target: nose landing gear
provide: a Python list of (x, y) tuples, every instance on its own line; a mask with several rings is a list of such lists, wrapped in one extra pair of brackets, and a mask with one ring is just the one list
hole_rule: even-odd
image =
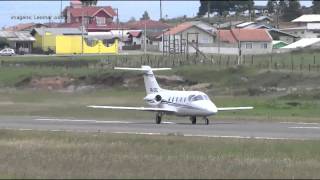
[(156, 116), (156, 124), (160, 124), (162, 119), (162, 113), (157, 113)]
[(209, 119), (206, 117), (204, 117), (205, 123), (207, 125), (209, 125)]

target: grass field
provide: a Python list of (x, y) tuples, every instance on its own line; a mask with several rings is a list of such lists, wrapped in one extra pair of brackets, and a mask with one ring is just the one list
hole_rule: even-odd
[(0, 162), (0, 178), (122, 178), (229, 178), (256, 178), (286, 178), (290, 179), (301, 178), (320, 178), (320, 157), (318, 152), (320, 141), (254, 140), (185, 137), (179, 136), (154, 136), (107, 134), (100, 133), (71, 133), (0, 130)]

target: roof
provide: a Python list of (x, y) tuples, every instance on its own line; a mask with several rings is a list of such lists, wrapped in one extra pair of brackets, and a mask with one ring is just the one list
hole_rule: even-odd
[(218, 33), (217, 33), (221, 42), (236, 43), (237, 41), (237, 40), (232, 34), (230, 30), (218, 30)]
[(113, 17), (117, 15), (114, 10), (113, 10), (111, 6), (87, 6), (78, 8), (67, 7), (65, 11), (69, 11), (72, 16), (75, 17), (81, 17), (82, 15), (86, 16), (90, 16), (92, 17), (98, 13), (98, 12), (103, 11), (107, 13), (110, 17)]
[(36, 32), (40, 35), (42, 36), (43, 35), (46, 33), (51, 33), (55, 35), (78, 35), (82, 34), (82, 31), (78, 28), (35, 28), (32, 32), (33, 35)]
[(284, 47), (283, 48), (287, 49), (298, 48), (302, 48), (307, 47), (320, 42), (320, 38), (303, 38), (295, 42)]
[(275, 40), (273, 42), (272, 40), (272, 45), (280, 44), (284, 44), (287, 45), (289, 44), (283, 41)]
[(17, 32), (7, 31), (0, 31), (0, 37), (6, 38), (9, 41), (35, 41), (35, 38), (28, 32), (21, 31)]
[(221, 41), (226, 41), (230, 43), (235, 43), (239, 41), (259, 42), (271, 42), (272, 40), (272, 38), (268, 31), (264, 29), (233, 29), (229, 30), (219, 30), (218, 32), (218, 36), (219, 36)]
[[(96, 30), (107, 31), (117, 29), (128, 29), (127, 27), (121, 24), (118, 25), (118, 24), (111, 22), (112, 23), (108, 23), (104, 25), (89, 24), (85, 26), (88, 31), (92, 30)], [(64, 23), (62, 24), (61, 24), (57, 27), (64, 28), (79, 28), (81, 27), (81, 23)]]
[(266, 20), (273, 21), (273, 19), (271, 17), (267, 16), (261, 16), (257, 18), (256, 17), (256, 21), (261, 21)]
[(138, 29), (140, 30), (145, 29), (145, 25), (147, 29), (159, 29), (164, 30), (162, 29), (167, 29), (172, 26), (167, 24), (160, 21), (148, 20), (139, 20), (141, 21), (131, 22), (126, 24), (127, 27), (131, 29)]
[(241, 28), (245, 27), (249, 25), (254, 24), (254, 22), (246, 22), (238, 24), (237, 23), (236, 27)]
[(296, 22), (294, 23), (301, 22), (306, 22), (304, 23), (313, 22), (320, 22), (320, 14), (307, 14), (303, 15), (291, 21), (292, 22)]
[(142, 31), (129, 31), (127, 34), (131, 35), (133, 37), (140, 37), (142, 33)]
[(174, 35), (178, 33), (182, 32), (192, 27), (197, 27), (197, 28), (202, 30), (212, 35), (213, 35), (213, 30), (214, 32), (215, 28), (211, 26), (210, 25), (200, 21), (189, 21), (191, 22), (186, 22), (179, 24), (178, 25), (174, 27), (169, 29), (169, 30), (165, 32), (165, 35)]
[(180, 24), (174, 27), (169, 29), (169, 30), (164, 33), (166, 35), (174, 35), (178, 33), (182, 32), (194, 26), (195, 25), (189, 22), (185, 22), (185, 23)]
[(36, 26), (36, 27), (45, 26), (46, 26), (46, 25), (38, 23), (23, 23), (19, 24), (5, 28), (4, 30), (9, 31), (22, 31), (28, 29), (30, 29)]

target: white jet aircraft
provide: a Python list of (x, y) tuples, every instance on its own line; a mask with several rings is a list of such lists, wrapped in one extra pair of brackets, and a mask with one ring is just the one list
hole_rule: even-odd
[(143, 98), (151, 107), (131, 107), (109, 106), (100, 106), (92, 105), (87, 107), (94, 108), (109, 109), (128, 110), (132, 110), (147, 111), (156, 112), (156, 123), (160, 125), (162, 117), (164, 114), (180, 116), (189, 116), (192, 124), (196, 124), (196, 117), (203, 117), (206, 124), (209, 124), (208, 116), (214, 115), (221, 111), (246, 110), (253, 109), (253, 107), (217, 107), (209, 98), (205, 93), (198, 91), (178, 91), (162, 89), (158, 84), (152, 71), (169, 70), (172, 68), (152, 68), (148, 66), (143, 66), (140, 68), (132, 68), (116, 67), (113, 69), (122, 70), (127, 70), (142, 71), (143, 73), (145, 86), (147, 95)]

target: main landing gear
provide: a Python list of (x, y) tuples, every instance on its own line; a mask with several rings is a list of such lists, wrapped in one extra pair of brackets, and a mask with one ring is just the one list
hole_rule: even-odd
[(157, 113), (156, 116), (156, 124), (160, 124), (162, 119), (162, 113)]
[(196, 116), (191, 116), (190, 119), (192, 124), (196, 124)]
[[(192, 124), (196, 124), (196, 116), (191, 116), (190, 119)], [(209, 119), (206, 117), (204, 117), (205, 124), (208, 125), (209, 123)]]

